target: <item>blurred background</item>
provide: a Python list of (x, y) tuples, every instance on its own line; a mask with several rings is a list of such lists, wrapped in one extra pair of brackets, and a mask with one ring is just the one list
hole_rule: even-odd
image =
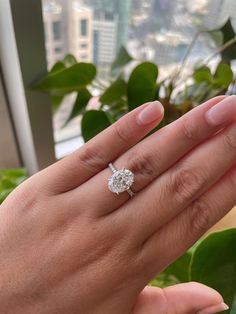
[[(175, 1), (171, 0), (76, 0), (42, 0), (45, 35), (45, 43), (47, 55), (48, 69), (52, 67), (55, 62), (62, 59), (66, 54), (71, 53), (80, 61), (96, 63), (100, 79), (106, 78), (113, 62), (122, 46), (126, 47), (130, 54), (139, 60), (149, 60), (158, 64), (161, 69), (162, 77), (168, 76), (180, 64), (194, 37), (196, 37), (196, 41), (189, 57), (186, 68), (190, 71), (194, 64), (205, 59), (214, 52), (222, 39), (220, 34), (206, 32), (198, 36), (199, 32), (206, 30), (211, 31), (221, 28), (231, 16), (232, 25), (236, 28), (236, 1), (222, 0), (202, 0), (189, 2), (184, 0)], [(66, 128), (61, 128), (71, 109), (68, 98), (65, 103), (54, 117), (54, 136), (57, 143), (67, 138), (76, 136), (80, 133), (78, 119), (69, 124)], [(66, 154), (61, 144), (56, 151), (59, 157)], [(217, 62), (217, 54), (212, 63)]]

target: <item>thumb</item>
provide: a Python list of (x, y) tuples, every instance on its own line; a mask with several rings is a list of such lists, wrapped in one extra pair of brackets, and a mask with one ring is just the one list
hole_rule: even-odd
[(141, 293), (138, 298), (134, 309), (133, 314), (164, 314), (168, 313), (183, 314), (193, 313), (200, 314), (209, 314), (218, 313), (227, 310), (228, 306), (224, 302), (222, 296), (216, 291), (206, 286), (199, 283), (192, 282), (180, 284), (162, 289), (153, 287), (146, 287)]

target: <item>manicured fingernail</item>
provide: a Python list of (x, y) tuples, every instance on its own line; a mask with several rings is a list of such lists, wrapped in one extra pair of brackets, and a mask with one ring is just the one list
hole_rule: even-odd
[(155, 101), (151, 103), (150, 103), (138, 114), (137, 119), (138, 124), (143, 125), (147, 125), (153, 122), (159, 118), (163, 115), (164, 109), (162, 105), (159, 101)]
[(234, 95), (224, 99), (224, 100), (212, 107), (206, 114), (206, 119), (209, 125), (216, 126), (232, 121), (235, 116), (236, 118), (236, 96)]
[(226, 304), (222, 302), (223, 303), (217, 304), (219, 305), (212, 306), (198, 312), (197, 314), (213, 314), (228, 310), (229, 308), (230, 307)]

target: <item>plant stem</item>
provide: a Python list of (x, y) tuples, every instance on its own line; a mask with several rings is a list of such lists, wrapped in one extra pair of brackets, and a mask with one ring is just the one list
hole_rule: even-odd
[[(97, 84), (101, 86), (104, 90), (107, 89), (108, 86), (103, 83), (105, 82), (103, 82), (97, 78), (95, 81)], [(109, 81), (108, 83), (110, 83)]]
[(211, 60), (215, 58), (218, 54), (222, 52), (236, 42), (236, 36), (234, 37), (230, 40), (220, 47), (210, 56), (203, 62), (204, 65), (208, 64)]
[(187, 62), (189, 56), (193, 48), (197, 41), (199, 36), (202, 32), (203, 31), (197, 31), (192, 40), (186, 52), (180, 65), (178, 70), (177, 71), (173, 76), (172, 80), (171, 80), (173, 84), (175, 84), (177, 80), (184, 68)]
[(98, 83), (96, 82), (92, 82), (91, 86), (100, 90), (101, 91), (105, 89), (105, 88)]
[[(236, 36), (234, 37), (230, 40), (220, 47), (210, 56), (204, 61), (198, 66), (201, 67), (208, 64), (213, 58), (226, 49), (236, 42)], [(182, 82), (187, 80), (188, 78), (192, 77), (193, 73), (186, 75), (182, 80)]]

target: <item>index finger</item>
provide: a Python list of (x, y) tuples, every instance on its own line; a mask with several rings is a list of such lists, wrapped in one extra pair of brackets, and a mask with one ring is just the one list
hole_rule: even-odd
[(70, 190), (80, 185), (94, 175), (107, 167), (108, 163), (115, 159), (138, 142), (156, 126), (163, 118), (164, 109), (160, 102), (155, 101), (153, 102), (144, 104), (126, 115), (110, 127), (106, 129), (88, 142), (79, 149), (67, 157), (43, 171), (44, 175), (44, 184), (49, 185), (51, 190), (52, 189), (58, 193)]

